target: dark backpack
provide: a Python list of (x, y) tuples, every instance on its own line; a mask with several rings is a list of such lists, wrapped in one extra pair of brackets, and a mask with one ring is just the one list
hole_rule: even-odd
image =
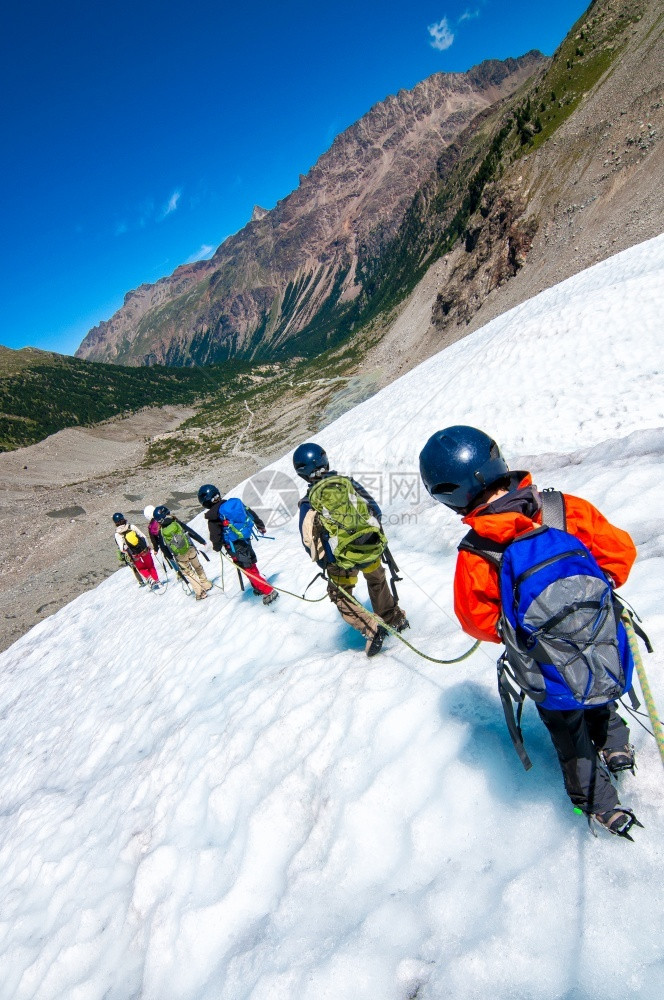
[(133, 528), (129, 528), (123, 535), (124, 543), (127, 549), (131, 555), (137, 555), (147, 550), (147, 544), (144, 538), (136, 532)]
[[(499, 690), (510, 732), (526, 769), (530, 766), (518, 726), (525, 694), (545, 709), (566, 710), (589, 708), (615, 701), (631, 688), (634, 665), (621, 615), (623, 608), (601, 568), (585, 545), (566, 531), (564, 497), (555, 490), (542, 492), (542, 526), (503, 545), (486, 540), (472, 530), (463, 540), (458, 548), (477, 553), (498, 569), (501, 595), (501, 615), (498, 629), (506, 649), (498, 662)], [(511, 701), (520, 706), (515, 720)]]

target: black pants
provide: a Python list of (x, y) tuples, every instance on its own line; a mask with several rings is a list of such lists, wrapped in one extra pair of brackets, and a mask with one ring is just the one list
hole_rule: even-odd
[(616, 702), (599, 707), (583, 710), (555, 711), (538, 707), (539, 714), (549, 732), (561, 766), (566, 790), (573, 804), (587, 813), (599, 813), (614, 809), (619, 805), (618, 796), (606, 769), (598, 759), (597, 751), (603, 749), (615, 749), (625, 746), (629, 741), (629, 730), (616, 711)]
[(233, 548), (229, 550), (232, 557), (241, 568), (249, 568), (255, 565), (257, 561), (256, 555), (250, 542), (240, 539), (233, 542)]

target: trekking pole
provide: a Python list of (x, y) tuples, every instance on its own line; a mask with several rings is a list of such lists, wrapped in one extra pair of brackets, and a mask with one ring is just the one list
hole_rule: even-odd
[(640, 685), (661, 758), (664, 767), (664, 730), (659, 719), (655, 703), (642, 660), (637, 638), (631, 618), (627, 612), (623, 612), (622, 620), (626, 630), (630, 649), (635, 664)]
[(155, 553), (155, 562), (159, 564), (164, 573), (165, 577), (163, 581), (163, 588), (162, 592), (165, 592), (169, 584), (170, 580), (167, 567), (163, 560), (161, 558), (157, 558)]
[(186, 589), (186, 593), (190, 594), (193, 592), (188, 580), (180, 568), (174, 556), (171, 559), (166, 556), (167, 561), (175, 573), (177, 579), (184, 585), (182, 589)]
[[(306, 597), (305, 595), (300, 595), (280, 587), (270, 584), (273, 590), (286, 595), (291, 596), (306, 603), (317, 603), (327, 599), (327, 590), (321, 597), (311, 599)], [(220, 553), (222, 560), (222, 568), (224, 559), (232, 562), (229, 556), (220, 551)], [(236, 567), (238, 574), (242, 574), (247, 575), (247, 579), (250, 579), (243, 568)], [(318, 574), (314, 579), (318, 579), (322, 574)]]
[(203, 557), (208, 563), (210, 560), (208, 556), (203, 550), (199, 549), (194, 545), (195, 551), (196, 551), (198, 555), (203, 556)]
[(239, 567), (236, 567), (239, 581), (242, 593), (245, 589), (243, 575)]
[(134, 576), (140, 587), (144, 586), (145, 582), (143, 578), (135, 564), (130, 555), (126, 554), (125, 557), (127, 563), (130, 567)]

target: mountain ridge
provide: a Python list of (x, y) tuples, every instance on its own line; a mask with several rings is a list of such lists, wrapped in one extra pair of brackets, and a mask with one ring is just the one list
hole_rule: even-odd
[[(119, 312), (90, 331), (76, 353), (77, 357), (133, 364), (210, 362), (239, 354), (248, 356), (284, 345), (324, 310), (350, 303), (361, 291), (355, 279), (360, 250), (365, 255), (378, 252), (395, 234), (414, 193), (435, 166), (441, 151), (476, 114), (508, 95), (547, 60), (538, 52), (530, 52), (518, 59), (488, 60), (462, 74), (437, 74), (374, 105), (362, 118), (341, 133), (302, 179), (298, 187), (264, 215), (257, 214), (240, 232), (226, 239), (210, 259), (178, 267), (171, 275), (128, 292)], [(328, 346), (324, 337), (318, 347)]]

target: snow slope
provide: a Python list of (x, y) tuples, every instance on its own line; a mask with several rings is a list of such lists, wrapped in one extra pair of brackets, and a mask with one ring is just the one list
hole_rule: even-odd
[[(172, 582), (162, 594), (140, 592), (124, 569), (35, 628), (0, 657), (0, 997), (4, 1000), (343, 1000), (471, 1000), (591, 1000), (606, 996), (660, 998), (663, 973), (664, 774), (654, 741), (634, 724), (639, 773), (621, 778), (621, 796), (645, 824), (632, 845), (607, 836), (594, 839), (567, 801), (553, 750), (532, 706), (525, 712), (524, 733), (534, 770), (524, 773), (509, 741), (495, 687), (495, 647), (484, 645), (465, 663), (444, 667), (426, 662), (392, 638), (372, 662), (328, 601), (306, 604), (285, 595), (268, 610), (226, 571), (226, 589), (197, 604)], [(633, 535), (641, 555), (624, 592), (643, 615), (657, 651), (645, 660), (656, 699), (664, 707), (664, 584), (662, 318), (664, 314), (664, 236), (616, 256), (534, 298), (439, 354), (331, 425), (318, 436), (340, 471), (354, 474), (382, 498), (414, 645), (447, 658), (469, 648), (451, 613), (451, 581), (461, 526), (450, 512), (418, 493), (418, 451), (435, 428), (463, 421), (495, 434), (513, 468), (531, 468), (538, 483), (582, 494)], [(294, 517), (259, 543), (259, 564), (276, 585), (301, 593), (315, 572), (301, 548)], [(273, 468), (291, 472), (289, 455)]]

